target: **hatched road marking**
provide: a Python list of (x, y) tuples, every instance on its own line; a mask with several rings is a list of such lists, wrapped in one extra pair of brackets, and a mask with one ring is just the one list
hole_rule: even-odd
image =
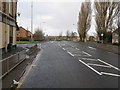
[(89, 68), (93, 71), (97, 73), (99, 75), (103, 75), (95, 69), (90, 66), (81, 60), (79, 60), (80, 62)]
[(103, 67), (112, 68), (109, 66), (97, 64), (87, 63), (88, 65), (95, 66)]
[(119, 77), (120, 77), (120, 75), (111, 73), (103, 72), (101, 72), (101, 74), (106, 75), (114, 76)]
[(115, 69), (119, 71), (120, 71), (120, 69), (110, 64), (99, 59), (98, 58), (99, 61)]
[(81, 59), (86, 60), (95, 61), (99, 61), (96, 59), (86, 58), (81, 58)]
[(82, 51), (83, 53), (89, 56), (93, 56), (88, 53), (84, 51)]
[[(112, 73), (109, 72), (109, 73), (108, 72), (101, 72), (97, 70), (94, 67), (91, 66), (95, 66), (95, 67), (104, 67), (104, 68), (109, 68), (109, 69), (112, 68), (116, 70), (120, 71), (120, 69), (104, 61), (99, 59), (88, 58), (87, 56), (89, 56), (89, 57), (93, 55), (91, 55), (88, 53), (87, 52), (83, 51), (82, 52), (77, 54), (77, 53), (75, 53), (75, 52), (79, 51), (80, 49), (77, 48), (74, 48), (76, 51), (68, 51), (69, 50), (69, 48), (67, 50), (65, 48), (62, 48), (63, 50), (66, 50), (68, 54), (70, 54), (71, 56), (75, 57), (75, 56), (81, 56), (82, 57), (82, 56), (86, 56), (86, 58), (81, 58), (81, 60), (78, 61), (80, 62), (92, 70), (90, 69), (99, 75), (108, 75), (108, 76), (115, 76), (115, 77), (120, 77), (120, 75)], [(100, 62), (104, 64), (87, 63), (83, 61), (88, 60), (88, 61), (96, 61), (96, 62)], [(96, 50), (97, 49), (89, 46), (89, 48)], [(71, 46), (72, 49), (74, 46)], [(73, 54), (74, 53), (74, 54)], [(105, 65), (104, 65), (105, 64)]]
[(74, 57), (74, 55), (72, 53), (68, 52), (66, 53), (68, 53), (72, 56)]

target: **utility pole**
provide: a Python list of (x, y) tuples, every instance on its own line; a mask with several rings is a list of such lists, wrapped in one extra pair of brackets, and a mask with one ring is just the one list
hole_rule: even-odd
[(32, 32), (31, 37), (31, 42), (33, 42), (33, 1), (31, 1), (31, 34)]

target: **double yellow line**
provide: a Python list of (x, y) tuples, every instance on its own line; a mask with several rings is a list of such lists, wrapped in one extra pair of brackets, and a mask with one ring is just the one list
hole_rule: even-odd
[(18, 90), (21, 86), (26, 78), (30, 72), (32, 68), (32, 64), (29, 69), (25, 74), (19, 83), (15, 90)]

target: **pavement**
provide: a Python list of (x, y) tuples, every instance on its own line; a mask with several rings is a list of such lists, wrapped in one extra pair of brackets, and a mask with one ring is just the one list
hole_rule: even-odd
[(17, 48), (12, 50), (12, 51), (6, 53), (2, 53), (1, 57), (2, 55), (2, 59), (4, 59), (12, 55), (22, 51), (23, 50), (25, 49), (21, 47), (17, 47)]
[[(11, 70), (11, 71), (7, 73), (9, 74), (7, 74), (3, 77), (2, 78), (2, 86), (3, 90), (6, 89), (14, 90), (16, 86), (16, 84), (15, 86), (13, 80), (18, 81), (20, 80), (23, 75), (24, 77), (24, 73), (27, 71), (27, 67), (28, 69), (30, 65), (31, 65), (37, 54), (40, 50), (39, 47), (33, 46), (34, 47), (30, 47), (30, 52), (32, 48), (32, 51), (34, 51), (34, 53), (30, 54), (30, 56), (27, 55), (26, 58), (27, 59), (25, 59)], [(14, 62), (18, 59), (16, 59), (13, 60), (13, 58), (11, 59), (13, 63)], [(27, 53), (29, 54), (28, 50)], [(21, 50), (20, 48), (19, 50)], [(17, 49), (16, 51), (18, 51)], [(20, 58), (22, 58), (21, 56)], [(10, 65), (9, 63), (8, 65)]]
[(36, 59), (33, 63), (20, 81), (20, 83), (17, 88), (118, 88), (119, 86), (120, 71), (119, 67), (120, 68), (119, 64), (118, 59), (120, 56), (120, 55), (109, 52), (102, 49), (95, 48), (90, 46), (83, 43), (74, 42), (60, 41), (59, 42), (55, 41), (48, 41), (50, 42), (45, 42), (39, 45), (42, 49), (41, 52), (37, 55)]

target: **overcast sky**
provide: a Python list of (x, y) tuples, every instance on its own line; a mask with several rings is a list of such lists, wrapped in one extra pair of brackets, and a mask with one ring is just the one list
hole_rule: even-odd
[[(73, 31), (77, 32), (77, 27), (78, 17), (80, 9), (81, 3), (82, 0), (75, 0), (77, 1), (69, 0), (52, 0), (48, 2), (48, 0), (46, 0), (37, 2), (33, 2), (33, 12), (34, 10), (33, 16), (34, 14), (33, 24), (34, 32), (37, 27), (42, 28), (43, 28), (43, 33), (44, 31), (46, 35), (55, 36), (60, 34), (62, 31), (63, 35), (65, 35), (67, 30), (71, 31), (69, 32)], [(32, 30), (31, 29), (31, 2), (26, 2), (25, 0), (22, 0), (18, 1), (18, 12), (21, 14), (19, 18), (18, 16), (18, 25), (24, 27), (26, 29)], [(95, 24), (94, 20), (92, 20), (92, 25), (90, 30), (89, 33), (91, 36), (94, 31), (95, 33)]]

